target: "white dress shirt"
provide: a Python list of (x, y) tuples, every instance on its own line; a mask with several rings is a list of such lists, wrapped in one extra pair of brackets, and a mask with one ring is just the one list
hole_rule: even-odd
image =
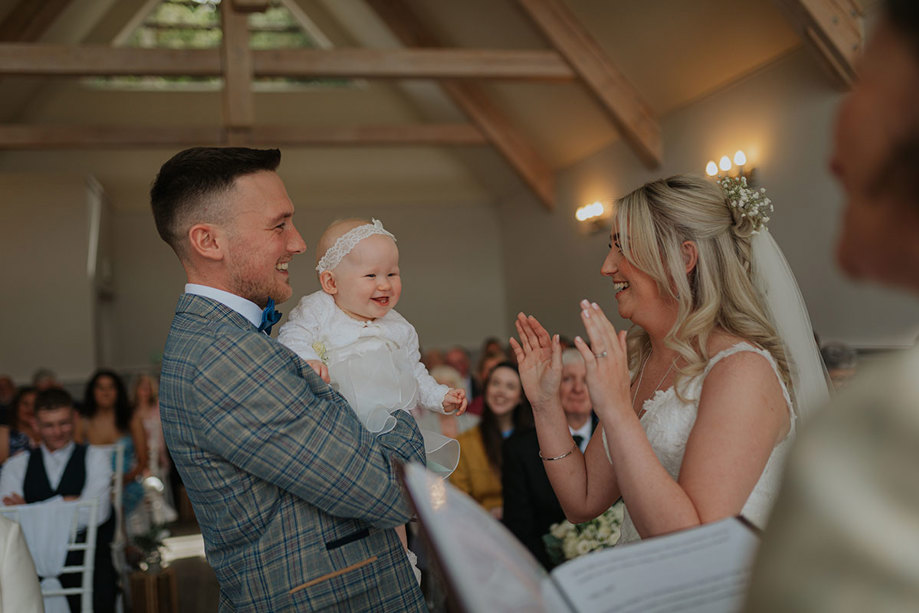
[(582, 453), (586, 451), (587, 446), (590, 440), (592, 432), (592, 421), (589, 417), (580, 428), (574, 429), (569, 426), (569, 430), (572, 436), (579, 435), (583, 438), (579, 446)]
[(184, 289), (185, 293), (202, 296), (212, 299), (221, 303), (242, 315), (257, 327), (261, 325), (263, 309), (253, 302), (232, 293), (212, 287), (196, 284), (187, 283)]
[[(97, 525), (101, 525), (109, 518), (111, 506), (112, 458), (111, 452), (90, 445), (85, 453), (86, 479), (79, 500), (84, 501), (98, 499)], [(14, 493), (23, 496), (25, 479), (30, 453), (20, 453), (8, 460), (0, 473), (0, 500)], [(43, 443), (40, 447), (47, 477), (52, 490), (57, 488), (76, 445), (73, 442), (51, 453)], [(47, 501), (63, 500), (61, 496), (54, 496)], [(86, 522), (82, 517), (78, 525), (85, 527)]]

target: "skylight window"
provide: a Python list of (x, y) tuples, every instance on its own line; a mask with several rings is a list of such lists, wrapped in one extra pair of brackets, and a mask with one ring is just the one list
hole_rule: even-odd
[[(162, 0), (152, 6), (139, 23), (136, 19), (114, 42), (118, 46), (141, 48), (200, 49), (215, 49), (220, 47), (222, 36), (220, 24), (220, 0)], [(253, 13), (248, 16), (250, 47), (255, 50), (302, 48), (328, 48), (332, 45), (295, 3), (285, 0), (272, 0), (266, 12)], [(97, 77), (89, 80), (94, 86), (123, 89), (219, 89), (222, 85), (222, 77), (182, 76), (169, 77), (149, 76), (130, 76), (126, 77)], [(309, 86), (348, 86), (351, 82), (346, 79), (287, 78), (283, 77), (264, 78), (256, 77), (252, 86), (258, 90), (288, 89)]]

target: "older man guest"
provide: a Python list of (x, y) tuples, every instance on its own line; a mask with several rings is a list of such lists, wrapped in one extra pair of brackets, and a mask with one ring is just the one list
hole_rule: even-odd
[[(502, 488), (504, 509), (503, 522), (547, 569), (552, 565), (542, 540), (552, 524), (565, 520), (564, 513), (552, 488), (540, 456), (536, 430), (532, 428), (512, 434), (504, 443), (503, 454)], [(586, 365), (579, 351), (573, 348), (562, 351), (562, 369), (559, 395), (570, 433), (582, 452), (586, 449), (596, 424), (596, 419), (592, 411), (586, 380)]]
[(178, 304), (163, 356), (160, 390), (161, 415), (167, 445), (186, 486), (204, 537), (207, 555), (220, 583), (220, 609), (227, 611), (413, 611), (424, 610), (424, 601), (394, 529), (409, 519), (392, 466), (392, 459), (424, 462), (423, 440), (410, 414), (398, 411), (393, 431), (375, 436), (363, 428), (352, 409), (303, 360), (268, 335), (279, 316), (272, 308), (291, 297), (287, 266), (307, 247), (293, 223), (294, 207), (277, 172), (280, 151), (239, 148), (193, 148), (177, 154), (163, 165), (150, 192), (154, 216), (159, 235), (172, 247), (184, 268), (188, 282)]
[[(754, 611), (916, 611), (919, 607), (919, 409), (919, 350), (914, 349), (861, 374), (805, 429), (790, 459), (786, 478), (756, 566), (748, 609)], [(919, 4), (914, 0), (886, 0), (883, 16), (862, 60), (860, 79), (839, 110), (832, 167), (844, 189), (847, 200), (836, 257), (848, 274), (919, 293)]]
[[(41, 442), (40, 447), (13, 457), (5, 463), (0, 478), (0, 500), (7, 506), (54, 500), (97, 500), (99, 511), (97, 515), (98, 530), (93, 578), (93, 610), (99, 612), (114, 611), (116, 583), (115, 574), (109, 545), (114, 535), (114, 518), (111, 513), (111, 455), (108, 451), (74, 442), (74, 425), (75, 413), (72, 399), (66, 391), (50, 388), (38, 394), (35, 401), (35, 422)], [(78, 587), (82, 581), (79, 574), (70, 573), (60, 576), (60, 582), (65, 587)], [(73, 565), (82, 563), (82, 552), (70, 552), (66, 564)], [(70, 611), (80, 611), (80, 596), (69, 596)]]

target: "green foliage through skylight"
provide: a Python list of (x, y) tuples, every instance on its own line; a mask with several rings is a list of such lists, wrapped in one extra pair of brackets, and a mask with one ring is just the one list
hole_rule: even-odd
[[(219, 48), (222, 40), (219, 0), (162, 0), (124, 42), (124, 46), (142, 48), (205, 49)], [(269, 8), (264, 12), (253, 13), (248, 16), (251, 49), (259, 50), (298, 48), (316, 48), (320, 46), (297, 20), (281, 0), (272, 0)], [(209, 89), (221, 86), (222, 79), (215, 77), (198, 77), (190, 76), (168, 77), (137, 76), (133, 77), (101, 77), (90, 80), (96, 86), (135, 89), (170, 89), (191, 85), (199, 85)], [(351, 82), (340, 79), (269, 78), (256, 78), (255, 82), (275, 89), (291, 85), (343, 86)]]

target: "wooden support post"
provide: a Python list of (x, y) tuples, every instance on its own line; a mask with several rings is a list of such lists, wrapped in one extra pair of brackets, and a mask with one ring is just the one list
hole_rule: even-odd
[(253, 69), (253, 62), (249, 44), (248, 16), (236, 10), (233, 2), (222, 2), (220, 6), (221, 10), (223, 37), (221, 47), (222, 71), (224, 80), (223, 97), (223, 115), (227, 145), (242, 146), (248, 144), (248, 135), (254, 122), (254, 103), (252, 91)]

